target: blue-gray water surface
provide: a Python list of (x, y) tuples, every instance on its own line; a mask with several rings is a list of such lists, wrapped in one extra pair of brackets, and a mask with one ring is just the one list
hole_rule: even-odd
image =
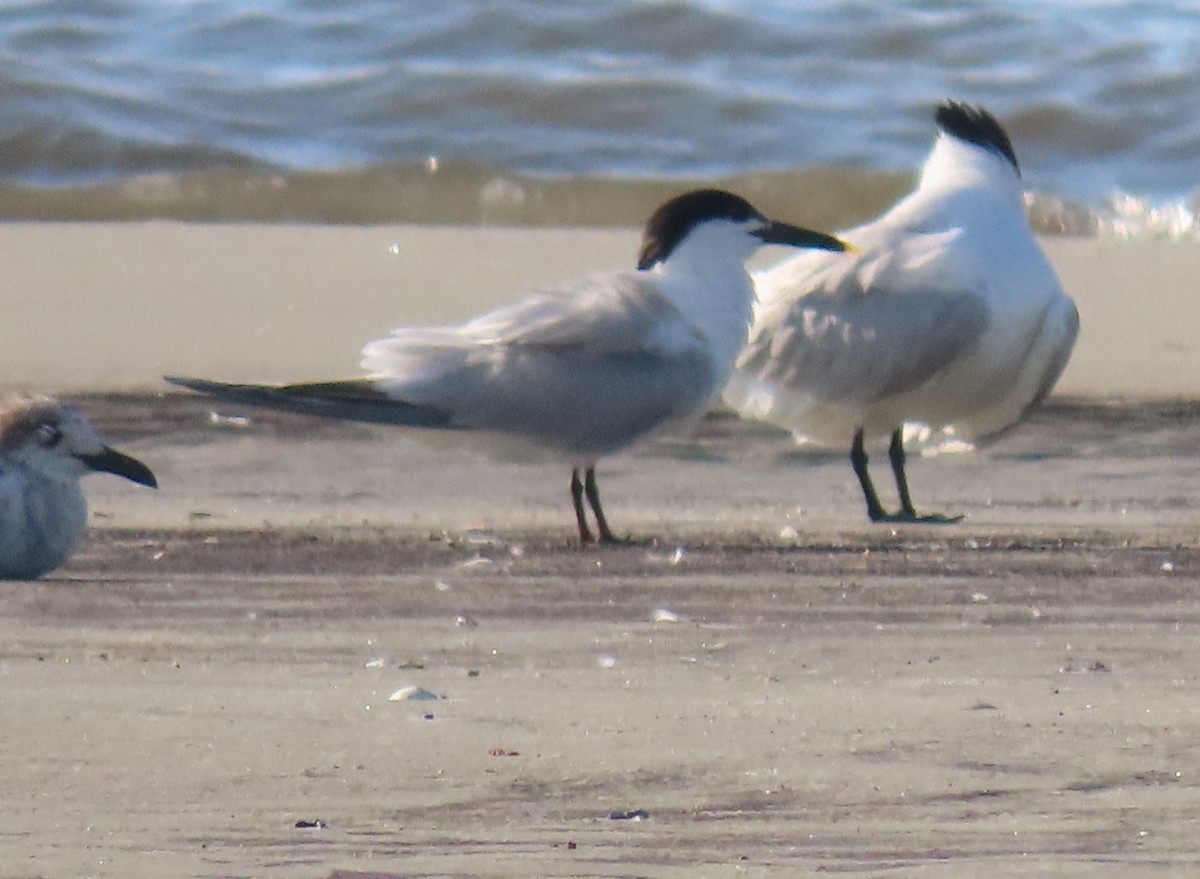
[[(643, 0), (451, 0), (441, 3), (382, 0), (27, 0), (0, 5), (0, 217), (176, 216), (255, 218), (253, 206), (288, 193), (273, 219), (375, 221), (370, 192), (388, 193), (400, 219), (416, 219), (436, 201), (528, 202), (522, 181), (559, 188), (581, 181), (666, 186), (688, 180), (801, 177), (828, 200), (844, 189), (909, 179), (933, 141), (932, 109), (943, 96), (979, 102), (1000, 116), (1017, 147), (1028, 188), (1041, 196), (1097, 208), (1119, 191), (1150, 205), (1186, 208), (1200, 181), (1200, 8), (1191, 3), (1123, 3), (1080, 0), (867, 3), (854, 0), (650, 1)], [(567, 219), (605, 221), (584, 211)]]

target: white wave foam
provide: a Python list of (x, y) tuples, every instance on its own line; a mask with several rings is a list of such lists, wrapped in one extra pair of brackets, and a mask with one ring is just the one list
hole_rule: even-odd
[(1028, 193), (1024, 197), (1031, 226), (1040, 234), (1084, 236), (1125, 240), (1160, 240), (1183, 241), (1200, 239), (1200, 223), (1193, 198), (1184, 197), (1161, 201), (1123, 191), (1115, 191), (1094, 207), (1047, 195)]

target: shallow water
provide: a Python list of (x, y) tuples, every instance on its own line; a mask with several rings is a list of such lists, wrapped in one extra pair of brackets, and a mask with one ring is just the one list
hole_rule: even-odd
[[(144, 0), (56, 0), (6, 4), (0, 14), (0, 168), (6, 217), (65, 218), (168, 216), (350, 222), (389, 220), (513, 221), (495, 206), (520, 201), (532, 223), (560, 223), (562, 212), (536, 210), (541, 186), (566, 185), (568, 196), (584, 203), (594, 188), (570, 189), (578, 180), (625, 181), (676, 186), (685, 181), (842, 169), (817, 183), (817, 198), (834, 196), (847, 184), (867, 188), (882, 175), (909, 174), (932, 142), (931, 109), (945, 95), (985, 103), (1005, 121), (1018, 149), (1029, 188), (1040, 196), (1071, 199), (1103, 212), (1111, 192), (1131, 192), (1155, 205), (1183, 205), (1200, 180), (1200, 14), (1188, 4), (1131, 5), (1094, 2), (908, 2), (880, 6), (851, 2), (605, 2), (382, 3), (377, 0), (275, 0), (249, 9), (231, 0), (161, 4)], [(584, 206), (579, 222), (609, 222)]]

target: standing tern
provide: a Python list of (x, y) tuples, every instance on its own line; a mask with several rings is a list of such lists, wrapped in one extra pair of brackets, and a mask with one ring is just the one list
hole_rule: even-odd
[[(747, 417), (769, 421), (792, 431), (798, 439), (829, 445), (851, 444), (850, 457), (872, 521), (949, 522), (961, 517), (919, 516), (912, 502), (905, 472), (903, 424), (916, 421), (934, 429), (949, 427), (966, 440), (992, 435), (1012, 425), (1048, 394), (1067, 364), (1078, 330), (1078, 313), (1033, 237), (1023, 211), (1020, 171), (1010, 140), (994, 117), (981, 108), (948, 100), (935, 111), (939, 135), (923, 169), (917, 189), (873, 222), (839, 233), (859, 251), (853, 259), (831, 260), (820, 254), (799, 254), (755, 275), (760, 301), (748, 346), (740, 356), (724, 399)], [(869, 476), (865, 439), (886, 435), (901, 508), (895, 515), (885, 512)]]
[(144, 464), (105, 445), (80, 412), (42, 395), (10, 399), (0, 409), (0, 578), (12, 580), (35, 579), (65, 563), (86, 527), (87, 507), (79, 479), (93, 471), (109, 472), (150, 487), (158, 487), (154, 475)]
[(419, 428), (499, 459), (550, 458), (571, 466), (570, 491), (582, 544), (594, 542), (583, 505), (585, 496), (593, 512), (600, 542), (617, 543), (602, 511), (594, 470), (597, 462), (667, 425), (702, 416), (720, 393), (747, 338), (755, 291), (743, 263), (764, 243), (842, 251), (846, 245), (836, 238), (768, 219), (742, 198), (721, 190), (698, 190), (675, 197), (658, 208), (645, 227), (637, 271), (596, 277), (536, 295), (454, 327), (400, 328), (363, 348), (363, 379), (277, 386), (234, 384), (167, 376), (169, 382), (225, 400), (334, 418)]

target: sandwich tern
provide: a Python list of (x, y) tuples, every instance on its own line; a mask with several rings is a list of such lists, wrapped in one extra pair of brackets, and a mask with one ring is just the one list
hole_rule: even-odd
[(842, 251), (844, 243), (833, 237), (766, 218), (743, 198), (710, 188), (674, 197), (655, 210), (644, 230), (637, 271), (598, 276), (538, 294), (455, 327), (401, 328), (363, 348), (364, 378), (277, 386), (225, 383), (169, 376), (166, 381), (224, 400), (333, 418), (405, 426), (501, 459), (550, 458), (571, 466), (570, 491), (581, 543), (594, 542), (583, 502), (590, 504), (600, 543), (616, 542), (602, 509), (595, 474), (596, 462), (669, 425), (702, 416), (715, 401), (747, 339), (755, 291), (743, 263), (764, 243)]
[(87, 505), (80, 486), (80, 478), (94, 471), (110, 472), (151, 488), (158, 486), (154, 475), (144, 464), (107, 446), (80, 412), (45, 396), (23, 396), (8, 400), (0, 410), (0, 578), (12, 580), (35, 579), (66, 562), (87, 525)]
[[(821, 254), (798, 254), (754, 275), (759, 298), (749, 344), (740, 356), (724, 396), (727, 402), (747, 417), (771, 422), (793, 432), (797, 438), (827, 445), (851, 444), (851, 461), (873, 521), (946, 522), (962, 518), (916, 514), (905, 474), (904, 423), (917, 421), (933, 429), (949, 428), (966, 440), (991, 436), (1014, 424), (1051, 390), (1067, 364), (1078, 330), (1078, 313), (1033, 237), (1024, 214), (1018, 162), (1006, 132), (988, 111), (966, 104), (946, 100), (935, 111), (939, 134), (914, 191), (873, 222), (838, 233), (857, 248), (853, 259), (832, 260)], [(865, 439), (890, 435), (889, 456), (899, 496), (899, 513), (885, 512), (869, 476)]]

